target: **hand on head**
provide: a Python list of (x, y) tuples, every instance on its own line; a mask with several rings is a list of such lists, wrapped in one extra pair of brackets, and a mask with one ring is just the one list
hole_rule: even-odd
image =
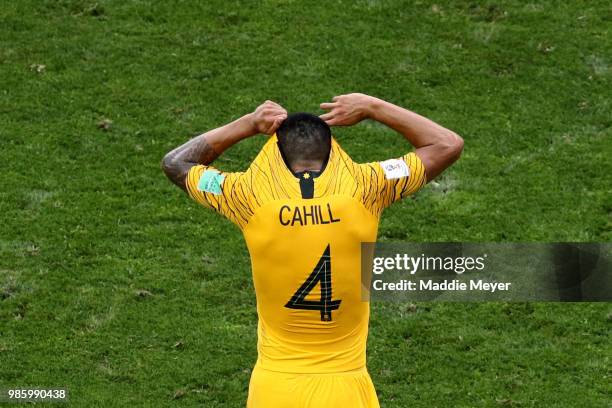
[(261, 133), (271, 135), (277, 130), (280, 125), (287, 117), (287, 111), (280, 105), (275, 102), (268, 100), (266, 100), (263, 104), (259, 105), (253, 113), (252, 116), (253, 125), (257, 133)]
[(324, 103), (320, 103), (320, 108), (329, 112), (319, 116), (330, 126), (351, 126), (369, 117), (371, 105), (374, 98), (368, 95), (357, 93), (341, 95), (332, 98), (332, 102)]

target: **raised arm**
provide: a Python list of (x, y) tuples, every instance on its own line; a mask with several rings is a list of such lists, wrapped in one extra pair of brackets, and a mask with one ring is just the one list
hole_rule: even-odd
[(245, 115), (229, 124), (216, 128), (194, 138), (166, 154), (163, 159), (161, 165), (164, 172), (171, 181), (186, 191), (185, 178), (192, 166), (200, 164), (207, 165), (211, 163), (228, 148), (241, 140), (259, 133), (272, 134), (287, 116), (286, 110), (276, 103), (271, 101), (266, 101), (253, 112)]
[(322, 103), (320, 108), (330, 111), (320, 116), (331, 126), (350, 126), (364, 119), (372, 119), (384, 124), (402, 134), (415, 148), (415, 152), (423, 163), (428, 182), (432, 180), (459, 158), (463, 148), (463, 139), (455, 133), (422, 116), (408, 110), (385, 101), (365, 94), (353, 93), (334, 97), (331, 103)]

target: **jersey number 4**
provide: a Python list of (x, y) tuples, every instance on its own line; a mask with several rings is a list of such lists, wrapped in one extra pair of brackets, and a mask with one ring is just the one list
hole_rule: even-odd
[[(330, 247), (329, 243), (317, 264), (306, 280), (294, 294), (284, 307), (294, 309), (316, 310), (320, 311), (321, 321), (331, 321), (331, 311), (339, 308), (341, 300), (332, 300), (331, 269), (331, 264)], [(320, 283), (320, 287), (321, 293), (320, 300), (306, 300), (305, 298), (318, 283)]]

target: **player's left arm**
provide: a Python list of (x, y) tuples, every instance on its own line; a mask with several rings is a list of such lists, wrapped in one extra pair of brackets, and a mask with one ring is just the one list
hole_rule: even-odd
[(187, 192), (186, 178), (191, 168), (197, 165), (209, 165), (228, 148), (244, 139), (260, 133), (273, 134), (287, 116), (286, 110), (276, 102), (266, 101), (253, 112), (245, 115), (230, 123), (207, 132), (196, 137), (167, 153), (162, 160), (161, 167), (168, 178), (175, 184)]
[(460, 156), (463, 149), (463, 139), (454, 132), (438, 124), (433, 121), (407, 109), (368, 95), (357, 93), (335, 96), (331, 103), (320, 104), (321, 108), (330, 111), (320, 116), (331, 126), (350, 126), (364, 119), (373, 119), (391, 128), (404, 136), (413, 147), (425, 170), (426, 182), (431, 181), (454, 163)]

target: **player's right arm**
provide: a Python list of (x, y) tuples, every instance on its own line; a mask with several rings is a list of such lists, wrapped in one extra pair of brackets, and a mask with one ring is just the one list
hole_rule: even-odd
[(415, 153), (421, 161), (425, 171), (427, 182), (431, 181), (457, 160), (463, 150), (463, 139), (454, 132), (441, 126), (431, 120), (409, 110), (377, 98), (365, 94), (354, 93), (334, 97), (331, 103), (321, 103), (321, 108), (330, 111), (320, 116), (331, 126), (350, 126), (364, 119), (372, 119), (384, 124), (402, 134), (415, 148)]
[(165, 174), (172, 182), (185, 191), (187, 191), (186, 179), (192, 167), (199, 165), (209, 165), (228, 148), (243, 139), (260, 133), (272, 134), (287, 116), (286, 110), (276, 103), (271, 101), (266, 101), (254, 111), (226, 125), (216, 128), (196, 137), (167, 153), (162, 160), (161, 166)]

